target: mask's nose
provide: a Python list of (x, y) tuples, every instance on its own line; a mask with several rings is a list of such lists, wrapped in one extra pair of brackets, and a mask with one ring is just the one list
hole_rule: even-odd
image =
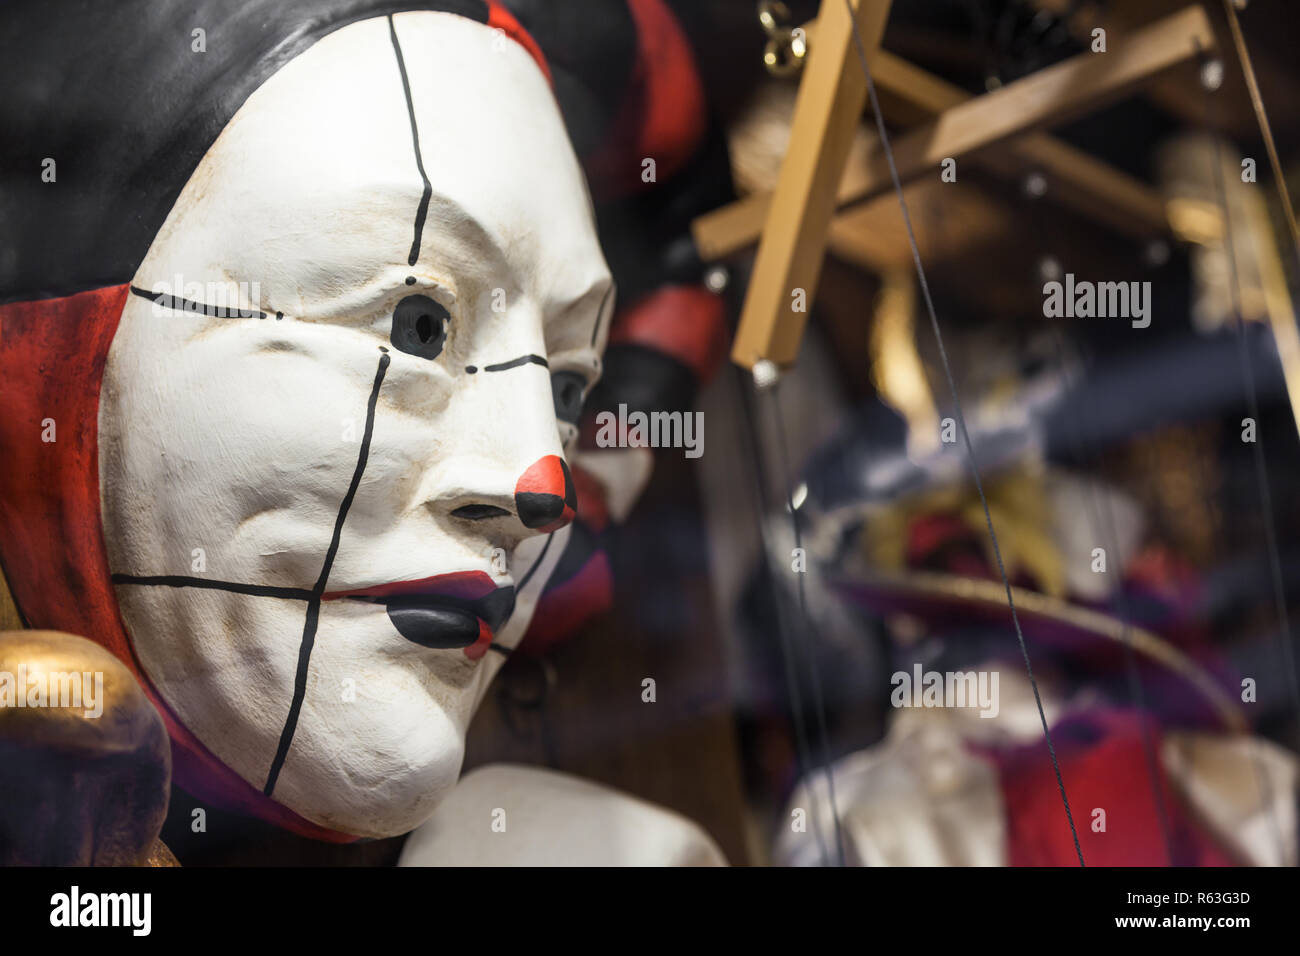
[(571, 474), (564, 460), (557, 455), (548, 455), (541, 458), (527, 469), (517, 482), (514, 497), (517, 516), (525, 527), (545, 532), (555, 531), (571, 522), (576, 514), (576, 492)]

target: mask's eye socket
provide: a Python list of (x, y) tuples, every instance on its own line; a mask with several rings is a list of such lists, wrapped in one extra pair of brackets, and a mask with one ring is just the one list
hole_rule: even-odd
[(581, 374), (569, 371), (559, 371), (552, 375), (553, 394), (555, 414), (559, 421), (577, 425), (582, 410), (586, 380)]
[(450, 316), (446, 308), (428, 296), (422, 295), (410, 295), (400, 300), (393, 314), (391, 340), (394, 347), (401, 351), (427, 359), (435, 359), (441, 354), (445, 343)]

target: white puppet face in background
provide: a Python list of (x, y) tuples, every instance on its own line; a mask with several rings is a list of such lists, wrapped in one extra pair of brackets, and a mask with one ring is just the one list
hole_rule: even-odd
[[(489, 679), (522, 636), (544, 583), (563, 550), (574, 503), (563, 460), (582, 393), (596, 378), (613, 298), (582, 177), (545, 78), (525, 50), (477, 23), (446, 13), (409, 13), (355, 23), (327, 36), (276, 73), (244, 104), (198, 166), (134, 278), (135, 289), (175, 296), (130, 295), (109, 356), (100, 407), (101, 491), (109, 559), (123, 616), (143, 670), (180, 720), (205, 746), (249, 783), (315, 824), (366, 837), (404, 833), (425, 820), (459, 773), (466, 727)], [(225, 317), (184, 310), (219, 288), (252, 317)]]

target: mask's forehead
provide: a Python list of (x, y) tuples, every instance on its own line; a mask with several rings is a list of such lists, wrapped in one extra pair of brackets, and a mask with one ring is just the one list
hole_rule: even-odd
[(452, 282), (462, 300), (501, 288), (507, 296), (526, 295), (547, 311), (560, 308), (607, 278), (581, 175), (547, 82), (529, 56), (512, 41), (479, 24), (447, 13), (412, 13), (358, 22), (331, 34), (284, 67), (248, 99), (206, 155), (172, 211), (136, 277), (143, 284), (172, 281), (174, 272), (197, 281), (258, 282), (262, 300), (288, 313), (310, 315), (367, 286), (383, 285), (406, 273)]

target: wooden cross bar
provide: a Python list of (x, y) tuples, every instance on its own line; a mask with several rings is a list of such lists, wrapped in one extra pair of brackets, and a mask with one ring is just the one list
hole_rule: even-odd
[[(794, 110), (789, 145), (775, 190), (769, 195), (753, 195), (697, 219), (692, 228), (701, 255), (707, 260), (721, 259), (758, 239), (760, 245), (732, 351), (732, 360), (748, 369), (762, 358), (784, 367), (794, 363), (816, 290), (833, 217), (839, 206), (872, 198), (893, 187), (883, 150), (848, 164), (851, 143), (865, 105), (866, 90), (848, 8), (842, 0), (823, 0)], [(1068, 181), (1062, 196), (1081, 208), (1099, 196), (1106, 200), (1110, 217), (1122, 216), (1125, 206), (1135, 232), (1163, 226), (1158, 197), (1140, 182), (1037, 132), (1104, 106), (1166, 70), (1216, 48), (1215, 34), (1202, 7), (1190, 6), (1117, 41), (1108, 53), (1087, 52), (974, 98), (878, 50), (890, 4), (881, 0), (857, 0), (852, 7), (867, 57), (895, 93), (907, 100), (909, 85), (915, 88), (911, 101), (938, 114), (935, 119), (898, 137), (893, 149), (902, 182), (936, 171), (944, 158), (974, 157), (997, 144), (1013, 141), (1019, 169), (1047, 166)]]
[(789, 365), (797, 354), (807, 314), (791, 308), (795, 289), (806, 290), (805, 301), (810, 304), (819, 279), (830, 222), (837, 204), (836, 192), (867, 97), (865, 76), (860, 66), (854, 33), (855, 25), (869, 56), (877, 49), (888, 18), (891, 0), (852, 0), (853, 19), (845, 0), (824, 0), (820, 9), (817, 52), (809, 57), (798, 91), (788, 148), (774, 193), (765, 205), (765, 226), (732, 354), (733, 360), (747, 369), (762, 357)]

